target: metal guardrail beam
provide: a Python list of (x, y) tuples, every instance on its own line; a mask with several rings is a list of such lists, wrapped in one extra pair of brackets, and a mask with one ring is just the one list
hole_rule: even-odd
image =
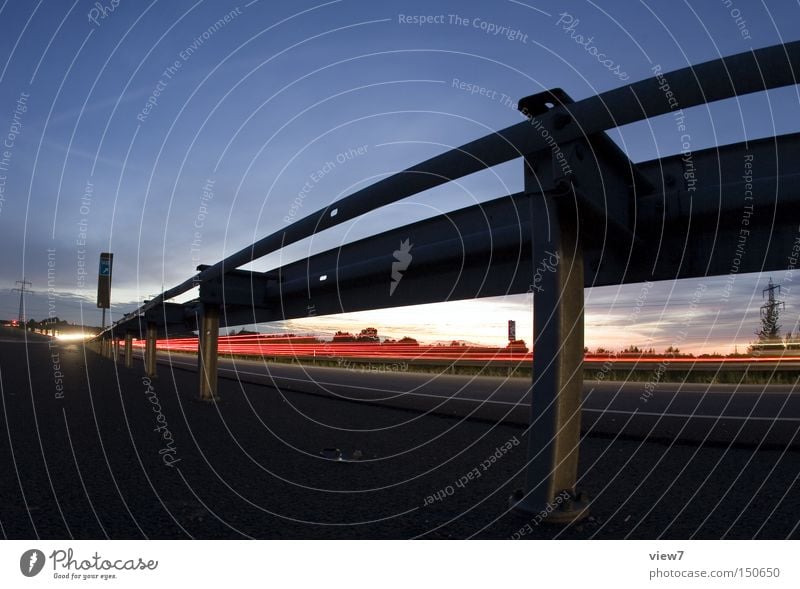
[[(237, 271), (231, 280), (215, 281), (215, 300), (223, 306), (222, 325), (239, 325), (354, 311), (532, 292), (535, 272), (531, 250), (530, 197), (519, 193), (407, 225), (332, 249), (262, 274)], [(659, 176), (676, 178), (676, 183), (665, 192), (642, 196), (637, 201), (634, 236), (639, 238), (630, 248), (630, 258), (620, 260), (599, 246), (585, 247), (584, 287), (708, 276), (736, 272), (768, 271), (784, 268), (800, 229), (800, 133), (693, 152), (696, 174), (695, 191), (687, 191), (681, 154), (637, 165), (641, 172), (655, 181)], [(412, 244), (410, 265), (391, 290), (394, 253), (406, 239)], [(745, 157), (752, 158), (753, 201), (746, 200), (747, 183), (743, 178)], [(748, 232), (743, 246), (737, 251), (741, 229)], [(599, 229), (619, 239), (611, 226)]]
[[(557, 105), (537, 118), (557, 142), (565, 143), (606, 130), (673, 111), (673, 106), (666, 98), (662, 83), (666, 79), (680, 109), (797, 83), (795, 71), (800, 71), (800, 41), (729, 56), (647, 79), (567, 105)], [(526, 121), (486, 136), (423, 162), (378, 182), (336, 202), (248, 246), (156, 297), (141, 309), (146, 310), (190, 290), (200, 282), (215, 278), (288, 245), (371, 211), (450, 181), (546, 148), (548, 144), (539, 132), (532, 132), (530, 122)]]
[[(526, 293), (533, 290), (529, 197), (520, 192), (408, 225), (332, 249), (263, 274), (238, 271), (204, 284), (223, 308), (221, 327), (424, 303)], [(630, 258), (621, 262), (600, 247), (585, 247), (584, 287), (784, 269), (800, 232), (800, 152), (800, 133), (701, 150), (692, 154), (696, 189), (689, 192), (681, 154), (638, 164), (640, 172), (667, 190), (637, 198), (635, 235), (641, 239), (630, 247)], [(199, 308), (199, 301), (185, 306), (169, 303), (147, 311), (148, 320), (160, 323), (160, 335), (188, 333), (198, 328), (195, 308)], [(405, 239), (412, 243), (412, 261), (394, 290), (390, 293), (393, 254)], [(745, 195), (748, 183), (742, 178), (746, 157), (752, 165), (752, 212)], [(130, 330), (139, 333), (140, 317), (135, 315), (115, 326), (120, 334)], [(601, 230), (613, 234), (613, 228), (601, 225)]]
[[(609, 129), (673, 111), (673, 104), (666, 97), (663, 83), (667, 82), (680, 109), (797, 83), (795, 71), (800, 71), (800, 41), (725, 57), (650, 78), (567, 105), (558, 105), (537, 118), (558, 143), (565, 143)], [(375, 209), (447, 182), (548, 147), (540, 132), (532, 132), (527, 120), (425, 161), (346, 197), (241, 250), (158, 296), (138, 309), (135, 314), (158, 308), (162, 303), (191, 289), (203, 281), (213, 279), (276, 250)]]

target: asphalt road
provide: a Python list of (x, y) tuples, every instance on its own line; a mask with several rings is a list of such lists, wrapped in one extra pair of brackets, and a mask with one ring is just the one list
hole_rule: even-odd
[[(140, 362), (128, 370), (72, 342), (50, 347), (47, 338), (0, 329), (0, 469), (0, 531), (5, 538), (506, 538), (771, 538), (800, 537), (800, 461), (797, 449), (789, 446), (698, 444), (634, 439), (613, 434), (585, 435), (580, 448), (579, 487), (590, 495), (593, 520), (570, 526), (535, 525), (533, 518), (508, 511), (507, 497), (523, 483), (527, 427), (507, 420), (473, 419), (301, 393), (286, 387), (221, 378), (219, 404), (196, 402), (196, 373), (161, 365), (159, 379), (144, 379)], [(371, 374), (387, 391), (396, 386), (395, 375)], [(331, 460), (319, 455), (325, 448), (338, 448), (348, 461)], [(509, 443), (512, 448), (483, 470), (488, 458)]]
[[(792, 385), (713, 385), (694, 383), (657, 382), (656, 372), (649, 382), (619, 382), (587, 381), (584, 388), (582, 424), (585, 433), (702, 443), (769, 445), (800, 447), (800, 381)], [(220, 378), (274, 386), (288, 394), (300, 392), (452, 416), (527, 425), (531, 422), (530, 383), (524, 378), (475, 377), (404, 372), (402, 363), (375, 363), (375, 370), (302, 366), (240, 359), (220, 358)], [(196, 372), (197, 357), (162, 352), (158, 355), (162, 366)]]

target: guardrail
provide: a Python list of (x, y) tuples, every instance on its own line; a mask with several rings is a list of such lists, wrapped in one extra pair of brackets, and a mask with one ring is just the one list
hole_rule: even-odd
[[(727, 98), (797, 84), (795, 71), (800, 71), (800, 41), (739, 54), (662, 74), (604, 93), (576, 102), (558, 88), (525, 98), (518, 103), (527, 120), (447, 152), (366, 187), (209, 266), (130, 313), (98, 337), (106, 355), (125, 337), (125, 365), (131, 366), (132, 334), (146, 338), (145, 369), (154, 377), (156, 336), (199, 331), (198, 364), (200, 399), (216, 399), (218, 335), (221, 326), (460, 299), (532, 292), (535, 347), (526, 489), (510, 498), (516, 508), (533, 513), (548, 508), (564, 490), (569, 494), (547, 521), (572, 522), (587, 515), (588, 500), (575, 491), (580, 431), (580, 394), (582, 386), (584, 287), (780, 269), (787, 266), (800, 215), (800, 133), (670, 156), (650, 162), (634, 163), (603, 133), (608, 129)], [(263, 273), (242, 271), (237, 268), (298, 241), (412, 195), (516, 158), (524, 158), (525, 191), (382, 233)], [(391, 285), (392, 265), (406, 238), (414, 244), (414, 266), (393, 289)], [(167, 301), (199, 285), (199, 298), (183, 305)], [(745, 158), (758, 159), (750, 177), (743, 177)]]

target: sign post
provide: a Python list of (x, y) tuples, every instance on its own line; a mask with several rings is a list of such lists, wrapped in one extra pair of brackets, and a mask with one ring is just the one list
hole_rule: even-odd
[(105, 315), (106, 309), (110, 308), (110, 296), (112, 272), (113, 260), (113, 254), (105, 252), (100, 254), (98, 281), (97, 298), (97, 307), (102, 309), (102, 328), (105, 329)]
[(509, 320), (508, 323), (508, 338), (509, 342), (514, 342), (516, 339), (516, 322), (513, 320)]

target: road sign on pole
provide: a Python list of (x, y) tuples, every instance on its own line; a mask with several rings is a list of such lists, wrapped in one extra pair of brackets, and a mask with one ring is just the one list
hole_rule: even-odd
[(98, 281), (97, 300), (97, 307), (104, 309), (110, 308), (110, 296), (113, 260), (113, 253), (100, 253)]

